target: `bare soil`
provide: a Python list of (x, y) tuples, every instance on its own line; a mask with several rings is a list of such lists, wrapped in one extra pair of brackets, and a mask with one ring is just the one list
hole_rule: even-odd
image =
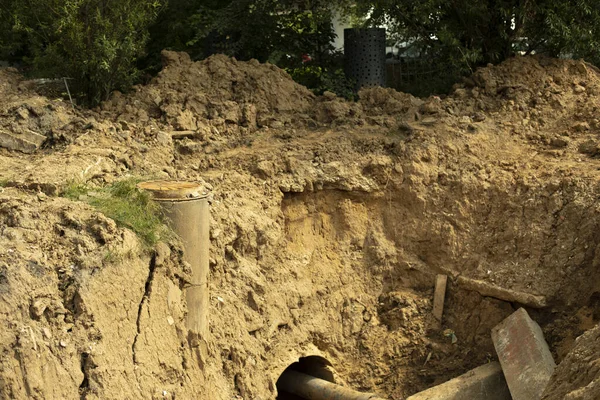
[[(460, 285), (459, 277), (473, 278), (506, 289), (545, 297), (548, 307), (527, 310), (543, 329), (559, 366), (544, 398), (593, 399), (594, 389), (578, 389), (598, 379), (596, 347), (582, 349), (597, 329), (575, 342), (577, 337), (598, 324), (600, 253), (600, 211), (598, 204), (600, 169), (600, 73), (585, 62), (519, 57), (478, 71), (446, 97), (419, 99), (387, 89), (362, 90), (358, 103), (348, 103), (329, 95), (317, 98), (274, 66), (240, 62), (219, 55), (195, 64), (184, 55), (164, 52), (165, 68), (155, 80), (127, 95), (118, 94), (93, 112), (73, 110), (63, 102), (38, 96), (14, 71), (0, 71), (0, 127), (15, 129), (16, 124), (57, 139), (33, 156), (0, 150), (0, 316), (6, 328), (0, 332), (0, 398), (155, 398), (272, 399), (277, 396), (275, 383), (283, 370), (302, 356), (319, 355), (332, 363), (337, 381), (397, 400), (451, 378), (495, 358), (489, 330), (521, 304), (479, 294)], [(104, 185), (126, 177), (199, 180), (211, 189), (211, 284), (210, 335), (207, 348), (191, 346), (183, 323), (187, 309), (183, 292), (186, 271), (178, 242), (169, 239), (148, 251), (133, 233), (84, 204), (57, 196), (71, 182)], [(442, 329), (437, 329), (431, 315), (433, 287), (437, 272), (450, 275)], [(575, 380), (574, 367), (590, 372)]]

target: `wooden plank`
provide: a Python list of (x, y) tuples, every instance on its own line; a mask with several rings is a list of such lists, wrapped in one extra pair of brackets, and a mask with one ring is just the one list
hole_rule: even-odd
[(547, 306), (547, 300), (545, 296), (535, 295), (529, 293), (521, 292), (510, 289), (506, 289), (485, 281), (473, 279), (461, 276), (457, 280), (458, 285), (468, 290), (475, 291), (481, 294), (482, 296), (491, 297), (510, 302), (514, 302), (534, 308), (543, 308)]
[(458, 377), (439, 385), (418, 393), (407, 398), (407, 400), (455, 400), (459, 399), (480, 400), (511, 400), (511, 395), (503, 374), (502, 368), (498, 362), (493, 362), (476, 368)]
[(447, 282), (447, 275), (437, 274), (436, 279), (435, 290), (434, 295), (433, 314), (436, 320), (439, 327), (441, 327), (444, 305), (445, 297)]

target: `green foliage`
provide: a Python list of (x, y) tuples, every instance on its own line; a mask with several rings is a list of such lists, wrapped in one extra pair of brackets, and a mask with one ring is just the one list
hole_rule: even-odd
[[(330, 44), (333, 38), (332, 7), (344, 11), (356, 26), (386, 26), (392, 43), (412, 44), (420, 58), (446, 66), (453, 73), (435, 78), (444, 88), (452, 77), (469, 73), (482, 64), (500, 62), (516, 53), (544, 52), (556, 56), (582, 57), (600, 65), (600, 10), (597, 0), (560, 1), (494, 0), (473, 1), (461, 0), (309, 0), (165, 0), (0, 0), (0, 60), (23, 62), (32, 75), (43, 77), (70, 77), (71, 90), (86, 104), (95, 105), (107, 98), (112, 90), (126, 90), (141, 77), (140, 69), (154, 74), (160, 67), (160, 51), (165, 48), (189, 52), (195, 60), (219, 52), (244, 60), (255, 58), (262, 62), (271, 62), (285, 69), (299, 82), (319, 93), (328, 90), (349, 98), (353, 94)], [(312, 61), (305, 63), (301, 57), (310, 54)]]
[(262, 62), (270, 61), (278, 64), (282, 63), (301, 62), (301, 54), (308, 53), (317, 59), (324, 53), (331, 49), (330, 43), (333, 38), (333, 31), (331, 21), (331, 12), (326, 3), (316, 1), (307, 6), (299, 6), (297, 2), (290, 0), (235, 0), (221, 1), (209, 0), (198, 2), (198, 9), (187, 19), (195, 34), (186, 44), (192, 48), (202, 45), (203, 56), (215, 52), (221, 52), (245, 60), (254, 58)]
[(73, 77), (73, 89), (88, 105), (94, 105), (107, 98), (113, 89), (126, 90), (139, 76), (134, 62), (144, 53), (148, 35), (147, 28), (153, 21), (161, 6), (160, 0), (13, 0), (9, 10), (5, 9), (4, 13), (10, 12), (11, 33), (23, 36), (27, 42), (27, 56), (24, 60), (32, 65), (34, 74), (46, 77)]
[(83, 201), (89, 204), (122, 226), (129, 228), (138, 235), (146, 245), (151, 246), (155, 244), (161, 236), (169, 236), (169, 232), (163, 222), (159, 205), (153, 201), (148, 193), (140, 190), (135, 186), (140, 180), (132, 179), (126, 179), (96, 190), (82, 183), (72, 183), (65, 188), (61, 195), (72, 200)]
[(418, 47), (422, 55), (442, 61), (464, 72), (469, 72), (479, 65), (500, 62), (520, 51), (527, 53), (543, 51), (555, 55), (584, 56), (599, 61), (600, 11), (596, 0), (561, 1), (555, 0), (528, 1), (516, 0), (491, 0), (479, 1), (457, 0), (453, 1), (441, 0), (359, 0), (353, 12), (361, 18), (366, 26), (378, 26), (384, 23), (390, 27), (389, 33), (399, 43), (411, 43)]
[(13, 8), (13, 0), (3, 0), (0, 4), (0, 61), (13, 61), (17, 58), (17, 54), (24, 43), (21, 36), (12, 31), (11, 13)]
[(539, 48), (544, 48), (554, 55), (562, 55), (585, 59), (600, 66), (600, 8), (596, 0), (579, 0), (570, 2), (546, 1), (538, 5), (536, 17), (536, 24), (529, 29), (530, 36), (534, 38)]
[(341, 97), (351, 100), (355, 98), (354, 83), (347, 78), (343, 69), (343, 53), (332, 52), (326, 56), (324, 61), (321, 62), (321, 65), (311, 62), (306, 63), (299, 66), (295, 66), (285, 69), (295, 81), (309, 88), (317, 95), (321, 95), (326, 91), (332, 92)]

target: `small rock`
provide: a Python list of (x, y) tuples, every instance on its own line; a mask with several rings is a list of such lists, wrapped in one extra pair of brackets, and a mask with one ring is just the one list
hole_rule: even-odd
[(29, 310), (34, 317), (39, 319), (47, 308), (48, 307), (48, 303), (46, 299), (41, 299), (34, 301), (34, 302)]
[(422, 113), (429, 114), (435, 114), (440, 112), (441, 110), (441, 105), (442, 103), (440, 98), (436, 96), (433, 96), (424, 103), (421, 105), (420, 110)]
[(170, 248), (166, 243), (162, 242), (158, 242), (155, 247), (155, 264), (156, 266), (160, 266), (164, 265), (165, 261), (169, 259), (171, 253)]
[(283, 128), (284, 124), (280, 121), (279, 121), (276, 120), (269, 123), (269, 127), (273, 129), (278, 129)]
[(48, 196), (44, 193), (43, 192), (39, 192), (37, 195), (37, 197), (39, 201), (43, 201), (47, 200)]
[(580, 85), (575, 85), (573, 91), (578, 94), (582, 93), (586, 91), (586, 88)]
[(52, 334), (49, 328), (45, 327), (41, 329), (43, 330), (42, 331), (45, 337), (45, 338), (50, 339), (52, 338)]
[(437, 122), (437, 118), (430, 117), (428, 118), (423, 118), (420, 122), (422, 125), (427, 126), (434, 126)]
[(564, 138), (552, 138), (550, 141), (550, 146), (557, 148), (563, 148), (567, 146), (568, 145), (568, 141)]
[(169, 325), (173, 325), (175, 321), (174, 320), (172, 316), (168, 316), (167, 319), (167, 321)]
[(275, 174), (275, 169), (274, 164), (272, 161), (266, 160), (262, 160), (264, 161), (260, 161), (257, 165), (257, 171), (267, 177), (273, 177)]
[(157, 141), (161, 144), (167, 146), (172, 145), (173, 141), (172, 136), (169, 134), (161, 131), (157, 133)]
[(486, 119), (486, 115), (480, 112), (478, 112), (474, 114), (472, 118), (474, 122), (481, 122), (485, 120)]
[(25, 120), (25, 119), (29, 118), (29, 111), (25, 108), (22, 107), (17, 110), (17, 113), (19, 116), (20, 117)]
[(454, 96), (459, 98), (463, 98), (467, 97), (468, 94), (466, 89), (462, 88), (457, 88), (454, 92)]
[(59, 343), (60, 346), (64, 348), (68, 347), (67, 346), (67, 342), (66, 341), (62, 341), (62, 339)]
[(325, 91), (323, 94), (323, 97), (327, 100), (332, 100), (336, 98), (338, 96), (334, 93), (329, 91)]
[(578, 132), (590, 130), (590, 126), (589, 123), (585, 122), (580, 122), (573, 125), (573, 129), (576, 131), (580, 131)]
[(598, 154), (600, 149), (597, 142), (593, 140), (589, 140), (584, 142), (579, 145), (578, 150), (580, 153), (587, 154), (591, 156), (594, 156)]

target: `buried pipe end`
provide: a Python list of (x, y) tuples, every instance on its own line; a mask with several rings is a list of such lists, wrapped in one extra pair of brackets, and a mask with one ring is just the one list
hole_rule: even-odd
[(385, 400), (372, 393), (363, 393), (347, 388), (335, 383), (334, 374), (331, 363), (326, 359), (320, 356), (312, 356), (300, 357), (297, 361), (288, 366), (279, 377), (276, 384), (278, 393), (277, 400), (341, 400)]

